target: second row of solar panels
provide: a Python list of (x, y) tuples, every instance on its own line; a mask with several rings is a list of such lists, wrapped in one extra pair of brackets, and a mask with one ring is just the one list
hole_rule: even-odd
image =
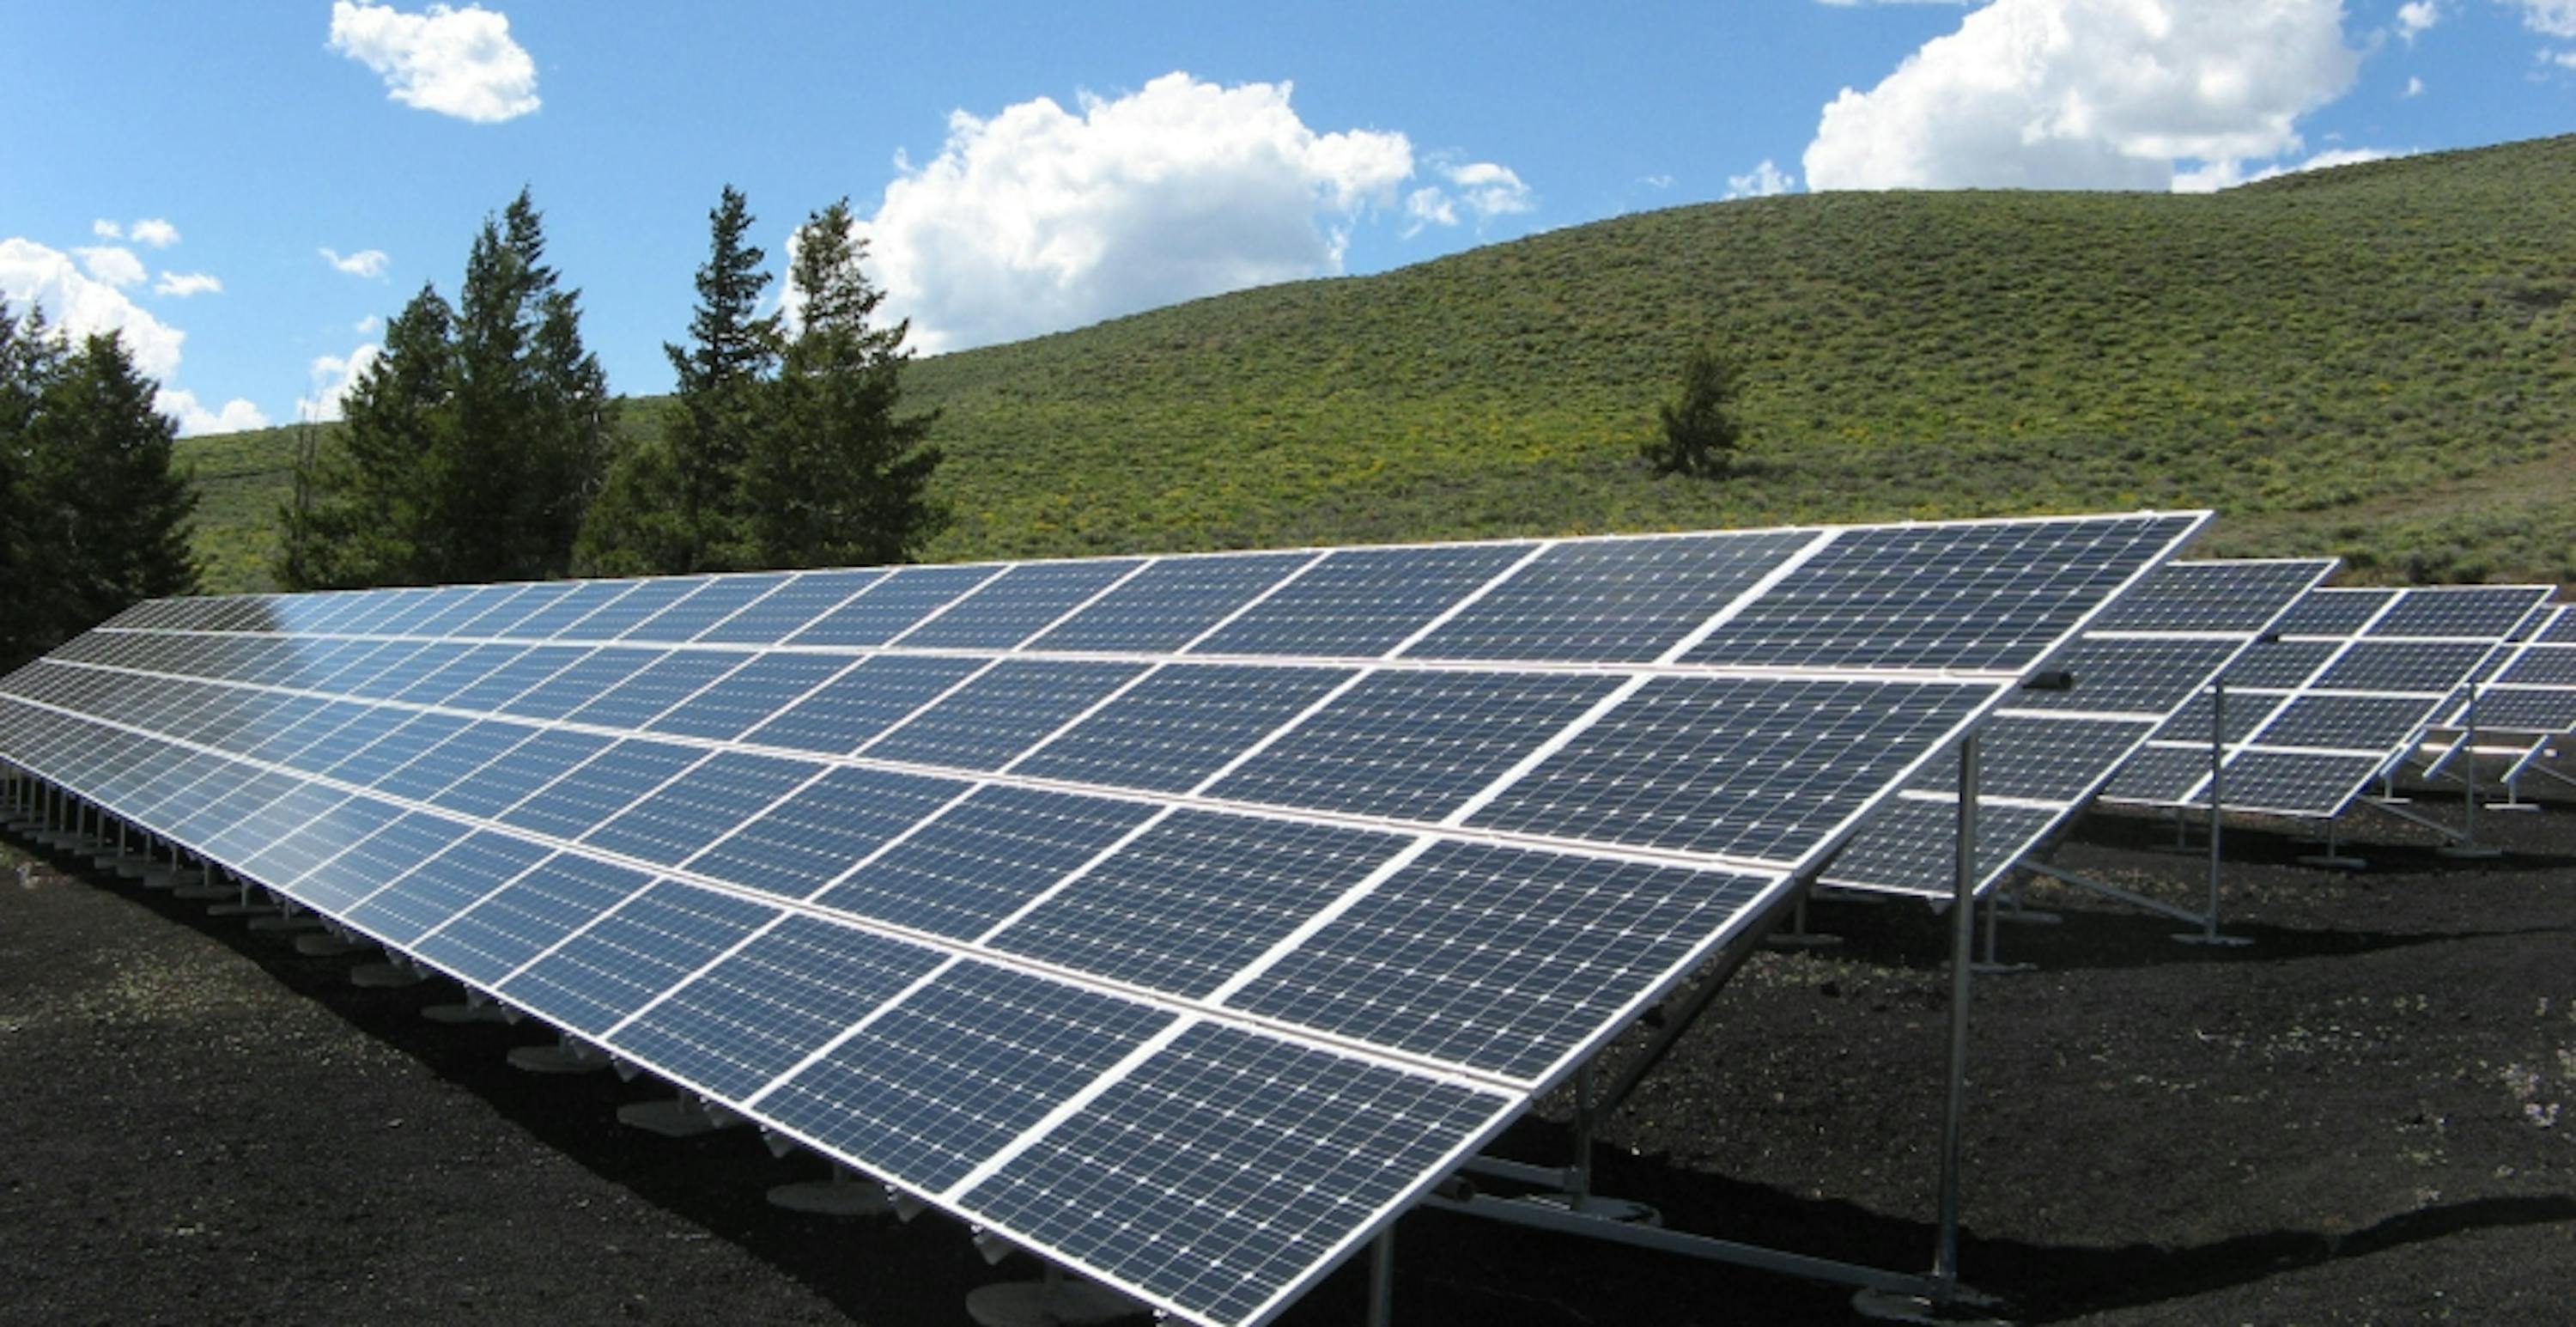
[[(2107, 550), (2155, 538), (2166, 522), (2144, 515), (2133, 519), (1872, 527), (1273, 553), (446, 588), (399, 592), (159, 601), (120, 615), (112, 629), (270, 634), (288, 637), (297, 651), (334, 638), (855, 648), (1528, 661), (2004, 670), (2070, 625), (2069, 606), (2110, 592)], [(1742, 615), (1712, 624), (1717, 612), (1777, 576)]]

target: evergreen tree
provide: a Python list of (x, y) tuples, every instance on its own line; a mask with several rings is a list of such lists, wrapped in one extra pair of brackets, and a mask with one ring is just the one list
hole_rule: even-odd
[(442, 571), (422, 545), (431, 534), (429, 501), (442, 483), (439, 471), (453, 451), (455, 381), (454, 312), (432, 287), (425, 285), (386, 327), (383, 349), (349, 388), (337, 448), (312, 434), (300, 448), (290, 505), (281, 512), (282, 543), (279, 579), (290, 590), (434, 582)]
[(35, 549), (32, 529), (34, 495), (30, 492), (31, 432), (39, 402), (51, 377), (58, 371), (63, 353), (60, 339), (48, 329), (39, 307), (19, 317), (0, 299), (0, 673), (40, 651), (47, 641), (38, 619), (45, 614), (44, 596), (31, 565)]
[(478, 582), (558, 576), (570, 568), (575, 537), (604, 468), (613, 415), (604, 374), (580, 339), (578, 292), (559, 289), (556, 272), (545, 264), (541, 219), (526, 189), (497, 218), (487, 218), (471, 248), (458, 304), (452, 308), (427, 286), (387, 331), (386, 351), (351, 391), (341, 456), (323, 447), (304, 474), (305, 496), (281, 513), (295, 585)]
[(845, 199), (811, 215), (796, 237), (789, 281), (801, 301), (798, 331), (785, 347), (768, 426), (756, 436), (742, 472), (752, 565), (775, 567), (890, 563), (907, 559), (937, 531), (945, 516), (925, 492), (941, 453), (925, 442), (936, 414), (898, 416), (908, 322), (877, 329), (869, 321), (883, 296), (862, 273), (865, 243), (851, 234), (852, 219)]
[(678, 382), (666, 437), (630, 446), (617, 459), (585, 523), (579, 562), (593, 573), (680, 573), (727, 569), (738, 565), (746, 550), (740, 474), (768, 409), (768, 381), (778, 360), (778, 317), (755, 314), (770, 277), (759, 269), (766, 254), (745, 240), (753, 223), (744, 195), (727, 185), (711, 214), (711, 254), (694, 278), (699, 300), (690, 323), (690, 345), (664, 344)]
[(1712, 346), (1694, 350), (1685, 363), (1680, 397), (1659, 407), (1660, 431), (1640, 448), (1657, 475), (1673, 474), (1712, 479), (1725, 477), (1733, 468), (1743, 445), (1743, 428), (1733, 409), (1742, 391), (1742, 372), (1734, 359)]
[(86, 336), (48, 375), (28, 423), (21, 492), (32, 549), (26, 570), (47, 602), (35, 618), (47, 644), (66, 638), (143, 599), (194, 592), (198, 570), (189, 545), (189, 522), (198, 498), (188, 477), (172, 469), (176, 424), (154, 407), (157, 383), (139, 372), (116, 334)]

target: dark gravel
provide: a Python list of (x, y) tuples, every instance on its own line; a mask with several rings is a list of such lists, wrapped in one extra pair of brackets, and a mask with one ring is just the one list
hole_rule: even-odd
[[(951, 1222), (835, 1223), (767, 1208), (766, 1185), (823, 1173), (811, 1159), (774, 1160), (747, 1130), (679, 1143), (616, 1125), (615, 1106), (659, 1095), (650, 1082), (540, 1078), (504, 1066), (506, 1049), (549, 1039), (538, 1027), (445, 1026), (419, 1016), (454, 988), (362, 991), (345, 980), (353, 959), (314, 958), (192, 905), (20, 852), (0, 858), (0, 1110), (15, 1129), (0, 1168), (0, 1322), (759, 1322), (962, 1323), (969, 1287), (1031, 1274), (1025, 1263), (988, 1267)], [(2003, 956), (2037, 969), (1977, 982), (1962, 1271), (2026, 1322), (2567, 1322), (2576, 1306), (2576, 810), (2488, 818), (2506, 860), (2456, 863), (2383, 817), (2355, 819), (2371, 868), (2353, 876), (2305, 867), (2285, 832), (2231, 831), (2226, 907), (2243, 950), (2172, 944), (2173, 923), (2046, 887), (2027, 895), (2062, 921), (2005, 927)], [(1841, 945), (1757, 955), (1602, 1136), (1601, 1189), (1657, 1204), (1675, 1227), (1910, 1271), (1928, 1264), (1946, 1029), (1945, 924), (1919, 905), (1817, 904), (1812, 921)], [(1398, 1321), (1486, 1326), (1850, 1321), (1845, 1291), (1424, 1212), (1401, 1225)], [(2156, 851), (2170, 831), (2150, 821), (2095, 817), (2057, 860), (2112, 882), (2184, 902), (2201, 886), (2201, 861)], [(1322, 1285), (1284, 1320), (1316, 1327), (1359, 1319), (1366, 1273), (1355, 1265)], [(1556, 1163), (1568, 1147), (1561, 1101), (1507, 1139), (1511, 1155)]]

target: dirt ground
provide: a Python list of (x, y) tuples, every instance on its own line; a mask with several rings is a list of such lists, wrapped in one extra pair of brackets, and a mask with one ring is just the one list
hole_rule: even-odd
[[(969, 1287), (1034, 1274), (1024, 1261), (989, 1267), (950, 1221), (841, 1223), (768, 1208), (765, 1186), (823, 1173), (811, 1158), (773, 1159), (747, 1130), (676, 1142), (616, 1124), (615, 1106), (659, 1095), (650, 1082), (532, 1077), (504, 1065), (506, 1049), (548, 1040), (540, 1028), (435, 1024), (419, 1012), (454, 989), (360, 990), (346, 980), (354, 959), (300, 957), (286, 939), (21, 847), (0, 855), (0, 1112), (14, 1132), (0, 1159), (0, 1323), (853, 1322), (893, 1327), (961, 1323)], [(2351, 875), (2299, 865), (2303, 845), (2276, 829), (2231, 830), (2225, 911), (2244, 949), (2178, 945), (2175, 923), (2049, 887), (2025, 895), (2061, 920), (2004, 926), (2001, 957), (2033, 968), (1976, 982), (1961, 1273), (2030, 1323), (2565, 1322), (2576, 1316), (2576, 809), (2486, 818), (2503, 860), (2454, 862), (2383, 816), (2352, 821), (2369, 868)], [(1673, 1227), (1914, 1272), (1929, 1264), (1946, 1031), (1945, 923), (1916, 904), (1817, 904), (1811, 922), (1841, 944), (1758, 955), (1602, 1135), (1599, 1189), (1655, 1204)], [(1851, 1321), (1847, 1291), (1424, 1211), (1399, 1226), (1398, 1322), (1492, 1327)], [(2099, 815), (2056, 854), (2063, 866), (2182, 902), (2202, 887), (2203, 859), (2160, 852), (2168, 827)], [(1362, 1258), (1315, 1290), (1284, 1321), (1311, 1326), (1359, 1321), (1367, 1288)], [(1514, 1130), (1506, 1154), (1558, 1164), (1568, 1147), (1562, 1102)]]

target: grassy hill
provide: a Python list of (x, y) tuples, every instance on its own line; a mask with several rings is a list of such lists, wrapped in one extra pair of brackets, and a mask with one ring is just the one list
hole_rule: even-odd
[[(943, 408), (941, 489), (958, 518), (932, 555), (949, 559), (2206, 504), (2224, 513), (2205, 553), (2341, 553), (2375, 579), (2576, 579), (2576, 228), (2576, 136), (2341, 168), (2207, 196), (1961, 192), (1794, 196), (1672, 209), (1566, 229), (1374, 276), (1302, 282), (1197, 301), (1068, 333), (920, 361), (907, 380), (914, 398)], [(1690, 346), (1709, 337), (1736, 346), (1747, 363), (1748, 472), (1722, 485), (1649, 477), (1635, 455)], [(206, 491), (200, 539), (221, 589), (259, 585), (292, 432), (273, 429), (183, 443)], [(651, 428), (658, 403), (639, 401), (630, 420)]]

